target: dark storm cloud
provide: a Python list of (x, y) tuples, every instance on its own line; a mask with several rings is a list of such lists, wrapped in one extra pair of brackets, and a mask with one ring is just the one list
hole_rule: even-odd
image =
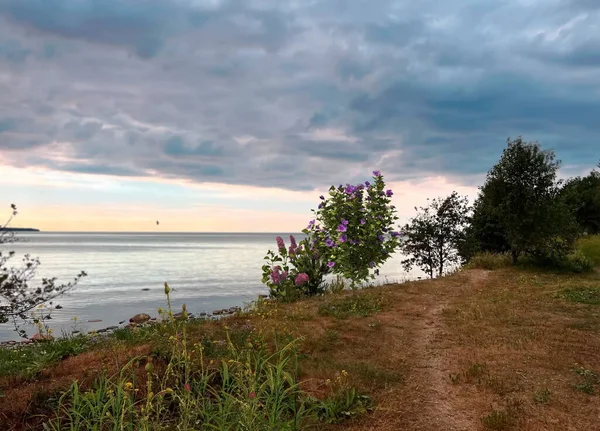
[(304, 190), (344, 180), (348, 173), (383, 169), (388, 179), (412, 179), (435, 173), (456, 176), (485, 173), (501, 152), (507, 137), (520, 135), (556, 149), (560, 158), (570, 165), (589, 166), (597, 157), (600, 109), (600, 6), (593, 0), (530, 1), (504, 0), (417, 2), (385, 0), (337, 0), (272, 2), (264, 0), (0, 0), (0, 148), (9, 164), (27, 163), (73, 172), (129, 176), (158, 176)]

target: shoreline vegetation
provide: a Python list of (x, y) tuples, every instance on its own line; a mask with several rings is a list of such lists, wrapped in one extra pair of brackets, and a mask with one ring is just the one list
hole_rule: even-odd
[[(219, 417), (215, 407), (227, 408), (231, 418), (218, 418), (221, 429), (237, 429), (229, 422), (244, 417), (259, 429), (434, 429), (543, 429), (556, 430), (593, 428), (600, 409), (594, 400), (600, 390), (600, 360), (598, 356), (600, 325), (600, 274), (596, 272), (576, 274), (528, 266), (525, 262), (517, 267), (497, 256), (492, 271), (488, 261), (476, 262), (446, 277), (352, 290), (329, 289), (324, 295), (286, 303), (264, 297), (226, 317), (218, 319), (189, 318), (186, 310), (169, 310), (170, 293), (166, 286), (166, 307), (155, 325), (136, 324), (103, 337), (73, 335), (0, 352), (0, 421), (11, 431), (42, 429), (41, 423), (51, 423), (50, 429), (62, 429), (80, 413), (87, 418), (74, 429), (89, 430), (115, 413), (114, 395), (119, 393), (127, 415), (140, 414), (146, 407), (166, 421), (173, 420), (171, 408), (202, 408), (202, 419), (186, 411), (177, 412), (200, 420)], [(593, 259), (600, 258), (600, 236), (588, 236), (577, 246)], [(277, 427), (269, 426), (271, 408), (279, 409)], [(275, 392), (286, 403), (273, 405)], [(104, 417), (93, 415), (96, 408)], [(194, 386), (202, 378), (202, 388)]]
[[(594, 169), (588, 176), (557, 181), (559, 165), (553, 152), (520, 138), (509, 140), (499, 162), (491, 168), (473, 205), (456, 193), (429, 201), (400, 229), (396, 209), (379, 170), (365, 183), (332, 186), (321, 200), (300, 241), (275, 237), (276, 250), (267, 250), (261, 278), (270, 294), (221, 319), (191, 317), (184, 303), (180, 311), (172, 308), (172, 288), (164, 283), (165, 307), (154, 324), (148, 325), (150, 315), (133, 316), (130, 327), (100, 337), (72, 334), (55, 340), (45, 324), (45, 305), (76, 286), (84, 271), (66, 286), (47, 279), (37, 290), (28, 284), (39, 260), (26, 259), (24, 273), (4, 265), (14, 254), (0, 255), (0, 291), (5, 301), (0, 310), (2, 322), (26, 320), (29, 312), (41, 310), (32, 317), (39, 330), (35, 344), (0, 350), (0, 423), (8, 425), (9, 431), (118, 430), (168, 431), (175, 430), (434, 430), (440, 429), (489, 430), (590, 429), (597, 426), (600, 404), (596, 400), (600, 385), (600, 173)], [(407, 255), (402, 267), (423, 269), (430, 279), (373, 287), (366, 286), (396, 249)]]

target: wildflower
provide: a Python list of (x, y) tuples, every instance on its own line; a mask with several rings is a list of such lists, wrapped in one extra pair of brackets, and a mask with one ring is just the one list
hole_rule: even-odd
[(319, 209), (322, 209), (324, 206), (323, 202), (322, 204), (321, 202), (318, 206)]
[(300, 286), (308, 282), (309, 280), (309, 276), (305, 273), (299, 273), (298, 275), (297, 273), (295, 280), (295, 284), (296, 286)]
[(378, 238), (380, 241), (384, 241), (384, 239), (385, 239), (383, 235), (379, 235)]
[(382, 176), (380, 171), (376, 170), (374, 171), (373, 172), (373, 176), (376, 177), (380, 177)]
[(276, 237), (276, 241), (279, 251), (281, 252), (285, 250), (285, 244), (283, 240), (280, 236), (278, 236)]
[(342, 225), (347, 226), (348, 226), (349, 222), (347, 221), (349, 220), (343, 219), (341, 223)]
[(340, 236), (339, 240), (341, 243), (345, 243), (347, 240), (347, 236), (348, 235), (344, 234)]
[(364, 183), (366, 187), (370, 187), (371, 183), (369, 181), (365, 181), (365, 183)]
[(386, 196), (389, 197), (391, 197), (393, 194), (392, 190), (387, 190), (386, 192)]
[(340, 224), (337, 229), (340, 232), (346, 232), (347, 230), (347, 226), (342, 224)]
[(332, 239), (328, 238), (325, 241), (326, 246), (331, 247), (335, 246), (334, 245), (334, 243)]
[(366, 221), (363, 217), (360, 221), (361, 226), (362, 225), (365, 225), (366, 223)]
[(292, 235), (290, 235), (290, 247), (294, 248), (295, 250), (298, 247), (297, 244), (295, 237)]
[(374, 262), (370, 262), (369, 265), (372, 269), (375, 265), (375, 263)]
[(254, 399), (256, 398), (256, 393), (253, 391), (252, 390), (249, 394), (249, 398)]
[(391, 234), (392, 237), (396, 237), (399, 236), (399, 233), (395, 231), (392, 231)]
[(335, 262), (331, 261), (330, 260), (327, 264), (327, 265), (329, 268), (333, 268), (335, 266)]
[(191, 387), (189, 383), (185, 383), (184, 386), (184, 390), (188, 393), (192, 392), (191, 391)]
[(321, 196), (319, 197), (322, 201), (323, 200), (325, 199), (323, 195), (319, 195)]
[(342, 376), (347, 377), (349, 375), (347, 371), (346, 370), (342, 370), (341, 372)]
[(170, 289), (167, 282), (165, 282), (164, 285), (164, 291), (165, 295), (168, 295), (170, 291)]
[(123, 388), (126, 391), (131, 391), (133, 388), (133, 384), (130, 382), (126, 382)]

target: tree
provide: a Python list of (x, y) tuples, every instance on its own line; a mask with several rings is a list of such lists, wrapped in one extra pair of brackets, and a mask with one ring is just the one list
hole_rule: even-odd
[(525, 252), (539, 256), (550, 250), (549, 246), (560, 247), (561, 255), (569, 250), (575, 237), (573, 230), (573, 221), (566, 206), (558, 199), (559, 187), (556, 177), (560, 164), (553, 151), (545, 150), (536, 142), (525, 142), (519, 137), (514, 140), (508, 139), (507, 146), (497, 164), (488, 172), (485, 184), (480, 189), (473, 217), (471, 234), (475, 235), (480, 251), (501, 251), (506, 248), (511, 252), (513, 263), (517, 263), (519, 256)]
[(402, 261), (404, 268), (408, 271), (415, 265), (421, 268), (433, 279), (435, 273), (441, 277), (448, 266), (461, 262), (458, 250), (464, 236), (464, 231), (467, 225), (469, 208), (467, 197), (460, 197), (455, 191), (447, 197), (434, 199), (427, 207), (421, 207), (417, 215), (403, 228), (406, 238), (401, 247), (404, 254), (410, 257)]
[[(589, 234), (600, 234), (600, 171), (593, 170), (590, 174), (584, 177), (577, 177), (568, 179), (561, 191), (561, 195), (564, 200), (565, 204), (569, 207), (573, 214), (581, 232)], [(600, 167), (600, 162), (597, 166)]]
[[(8, 263), (15, 256), (15, 252), (0, 250), (0, 323), (6, 323), (12, 321), (20, 335), (26, 337), (25, 331), (19, 328), (18, 322), (31, 319), (30, 312), (37, 307), (43, 304), (52, 305), (54, 300), (73, 289), (82, 277), (88, 275), (83, 271), (75, 277), (72, 282), (65, 284), (56, 284), (56, 278), (43, 278), (40, 285), (32, 286), (31, 282), (40, 264), (39, 258), (33, 258), (28, 255), (24, 256), (22, 265), (18, 267), (9, 267)], [(19, 240), (9, 226), (12, 220), (17, 214), (17, 209), (14, 203), (11, 207), (11, 214), (8, 220), (4, 225), (0, 225), (0, 245), (11, 244)]]

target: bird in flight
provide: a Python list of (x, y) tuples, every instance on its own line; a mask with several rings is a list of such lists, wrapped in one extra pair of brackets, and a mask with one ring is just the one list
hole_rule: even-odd
[(159, 225), (159, 221), (156, 221), (156, 224)]

